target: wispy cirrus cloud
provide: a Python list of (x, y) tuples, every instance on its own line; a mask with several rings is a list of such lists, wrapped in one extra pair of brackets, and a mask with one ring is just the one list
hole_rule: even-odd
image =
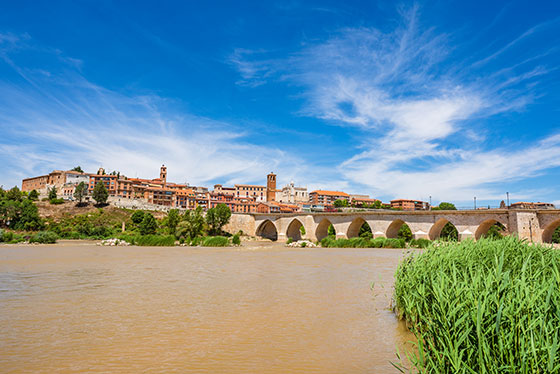
[[(207, 184), (213, 181), (228, 183), (261, 181), (270, 170), (285, 170), (302, 163), (279, 149), (252, 144), (248, 139), (250, 132), (237, 125), (194, 115), (179, 109), (180, 105), (172, 100), (151, 94), (137, 95), (113, 91), (92, 83), (81, 74), (75, 60), (53, 49), (35, 47), (26, 43), (17, 45), (21, 38), (14, 37), (2, 37), (13, 45), (3, 50), (3, 62), (14, 70), (16, 79), (0, 80), (0, 123), (3, 131), (0, 140), (0, 156), (3, 166), (2, 182), (8, 185), (19, 184), (22, 178), (46, 173), (55, 168), (70, 168), (79, 164), (86, 170), (93, 171), (102, 166), (109, 170), (118, 170), (125, 175), (146, 177), (155, 176), (163, 162), (168, 166), (170, 180), (195, 184)], [(31, 60), (20, 61), (18, 54), (13, 52), (15, 48), (35, 55)]]
[(347, 127), (360, 134), (363, 141), (356, 149), (356, 155), (340, 163), (337, 169), (349, 182), (369, 187), (379, 196), (421, 198), (433, 196), (437, 199), (467, 200), (475, 196), (491, 199), (503, 192), (496, 190), (495, 184), (530, 178), (558, 166), (560, 142), (555, 134), (542, 133), (542, 140), (509, 148), (486, 139), (484, 120), (499, 114), (522, 110), (538, 96), (538, 85), (555, 67), (546, 66), (539, 57), (558, 53), (554, 45), (522, 61), (502, 60), (498, 70), (479, 70), (489, 61), (496, 63), (505, 52), (516, 48), (523, 40), (553, 29), (560, 31), (560, 20), (553, 20), (533, 27), (473, 66), (469, 62), (459, 60), (454, 56), (461, 46), (452, 44), (450, 35), (421, 25), (418, 6), (401, 12), (400, 22), (390, 32), (366, 27), (341, 29), (326, 41), (306, 46), (287, 58), (276, 60), (244, 61), (245, 66), (255, 63), (258, 68), (254, 70), (256, 80), (283, 79), (301, 87), (306, 103), (300, 114), (324, 119), (327, 124)]

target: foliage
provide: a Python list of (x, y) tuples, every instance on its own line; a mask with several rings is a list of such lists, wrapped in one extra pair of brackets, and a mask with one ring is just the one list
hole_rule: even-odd
[(504, 236), (505, 230), (505, 226), (498, 222), (495, 223), (495, 224), (490, 227), (486, 234), (483, 235), (483, 237), (491, 239), (502, 239)]
[(409, 246), (411, 247), (418, 248), (427, 248), (432, 242), (428, 239), (421, 238), (419, 239), (413, 239), (409, 242)]
[(140, 210), (137, 210), (132, 214), (131, 219), (132, 222), (137, 225), (141, 223), (144, 218), (144, 211)]
[(446, 241), (458, 241), (458, 231), (454, 225), (450, 222), (447, 222), (445, 226), (442, 229), (440, 235), (440, 239)]
[(86, 182), (80, 182), (75, 188), (74, 197), (78, 202), (80, 204), (82, 203), (83, 199), (87, 194), (87, 185), (84, 183)]
[(15, 187), (8, 191), (4, 191), (0, 189), (2, 193), (0, 196), (0, 226), (4, 226), (16, 230), (38, 230), (44, 227), (43, 220), (39, 217), (38, 210), (33, 201), (28, 198), (24, 198), (23, 195), (17, 187)]
[(306, 235), (306, 231), (303, 225), (301, 226), (300, 226), (299, 230), (302, 237), (305, 235)]
[(58, 236), (57, 234), (51, 231), (41, 231), (30, 237), (29, 241), (30, 243), (34, 243), (51, 244), (56, 243)]
[(177, 209), (171, 209), (168, 214), (167, 219), (166, 225), (170, 234), (175, 234), (176, 228), (181, 219), (179, 212)]
[(220, 234), (224, 225), (228, 223), (231, 216), (231, 211), (227, 205), (223, 204), (218, 204), (216, 207), (208, 209), (206, 213), (206, 222), (209, 227), (209, 233), (215, 235)]
[(399, 265), (396, 274), (394, 297), (398, 311), (407, 322), (418, 341), (417, 351), (410, 354), (410, 361), (419, 373), (556, 373), (560, 371), (559, 345), (560, 341), (560, 314), (557, 309), (560, 304), (560, 252), (549, 247), (528, 244), (513, 237), (507, 237), (500, 241), (483, 239), (476, 242), (469, 240), (432, 247), (420, 254), (412, 254)]
[(148, 212), (147, 211), (144, 215), (142, 222), (139, 225), (139, 230), (141, 235), (148, 235), (155, 234), (158, 227), (157, 221), (156, 220), (152, 214)]
[(54, 185), (52, 188), (48, 189), (48, 199), (50, 200), (57, 199), (57, 189)]
[(60, 198), (53, 198), (55, 199), (51, 199), (50, 198), (49, 203), (55, 205), (59, 205), (64, 203), (64, 199)]
[(92, 192), (92, 198), (95, 200), (98, 205), (105, 204), (107, 201), (108, 197), (108, 193), (107, 188), (106, 188), (104, 183), (100, 181), (98, 181), (94, 188)]
[(52, 219), (48, 220), (48, 230), (57, 233), (61, 238), (72, 239), (105, 239), (111, 237), (121, 232), (122, 223), (128, 219), (129, 215), (127, 211), (119, 209), (105, 211), (100, 208), (94, 212), (86, 213), (72, 216), (68, 215), (63, 216), (58, 222), (53, 221)]
[(405, 248), (406, 244), (404, 239), (380, 238), (373, 239), (365, 238), (358, 237), (349, 239), (337, 239), (333, 236), (327, 236), (321, 240), (321, 246), (329, 248)]
[(332, 224), (328, 227), (327, 234), (328, 232), (328, 236), (335, 236), (336, 234), (335, 230), (333, 225)]
[(337, 208), (348, 207), (348, 200), (344, 199), (338, 199), (334, 202), (333, 206)]
[(205, 221), (203, 216), (201, 207), (198, 207), (194, 210), (187, 210), (183, 216), (181, 221), (177, 225), (175, 235), (178, 238), (195, 238), (200, 236), (203, 234)]
[(560, 226), (556, 228), (552, 236), (552, 243), (560, 243)]
[(402, 239), (403, 239), (407, 242), (411, 240), (413, 236), (410, 228), (407, 224), (403, 224), (400, 228), (397, 235), (397, 238)]
[(73, 168), (72, 167), (71, 171), (75, 171), (80, 173), (84, 173), (84, 172), (81, 167), (82, 166), (77, 166)]
[(294, 241), (292, 237), (288, 237), (287, 242), (286, 240), (286, 244), (290, 244)]
[(16, 186), (11, 189), (5, 192), (4, 197), (6, 200), (13, 201), (22, 201), (23, 197), (23, 195), (22, 193), (17, 186)]
[(222, 247), (229, 246), (230, 244), (229, 240), (227, 237), (219, 236), (213, 236), (211, 237), (205, 237), (201, 244), (202, 246), (207, 247)]
[(362, 226), (360, 227), (359, 236), (360, 237), (366, 238), (370, 238), (370, 240), (373, 236), (371, 228), (367, 222), (364, 222)]
[(439, 210), (457, 210), (454, 204), (447, 202), (441, 202), (438, 206)]
[(28, 197), (29, 200), (36, 201), (39, 199), (39, 195), (37, 191), (38, 190), (33, 189), (33, 190), (29, 192)]
[(119, 239), (123, 240), (133, 245), (144, 246), (175, 246), (175, 237), (172, 235), (128, 235), (124, 234), (118, 236), (118, 240)]
[(235, 245), (241, 245), (241, 242), (239, 234), (235, 234), (234, 236), (233, 234), (232, 240), (232, 244)]

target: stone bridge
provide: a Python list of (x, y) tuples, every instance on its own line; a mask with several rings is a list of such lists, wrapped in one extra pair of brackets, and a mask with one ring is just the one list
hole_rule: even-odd
[[(233, 214), (229, 224), (224, 229), (233, 233), (242, 230), (245, 234), (281, 241), (291, 238), (295, 240), (303, 239), (320, 240), (328, 235), (328, 226), (333, 225), (337, 238), (349, 238), (358, 236), (361, 226), (367, 222), (372, 230), (373, 237), (395, 238), (401, 226), (406, 223), (410, 228), (415, 238), (437, 239), (445, 225), (449, 222), (455, 226), (459, 234), (459, 241), (467, 238), (478, 239), (488, 232), (491, 226), (498, 222), (505, 226), (507, 232), (536, 243), (551, 242), (554, 231), (560, 224), (560, 210), (523, 210), (496, 209), (490, 210), (442, 211), (393, 211), (381, 210), (357, 212), (329, 213), (258, 214)], [(300, 226), (303, 226), (305, 234), (301, 234)]]

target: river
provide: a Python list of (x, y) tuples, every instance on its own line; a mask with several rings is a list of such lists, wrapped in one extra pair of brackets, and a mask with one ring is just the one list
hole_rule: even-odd
[(389, 309), (394, 272), (403, 252), (395, 249), (293, 249), (274, 243), (246, 243), (240, 248), (138, 247), (104, 247), (82, 242), (68, 242), (54, 245), (0, 245), (0, 373), (7, 373), (268, 373), (397, 373), (389, 361), (396, 361), (396, 347), (402, 348), (412, 337)]

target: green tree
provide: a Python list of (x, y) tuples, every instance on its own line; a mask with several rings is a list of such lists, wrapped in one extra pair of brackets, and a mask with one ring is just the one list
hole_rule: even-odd
[(206, 216), (206, 223), (208, 224), (209, 228), (211, 234), (216, 235), (222, 232), (223, 226), (227, 224), (231, 216), (231, 211), (227, 205), (223, 204), (219, 204), (214, 208), (208, 209)]
[(446, 222), (448, 223), (442, 228), (441, 234), (440, 232), (440, 237), (442, 240), (451, 241), (457, 241), (458, 239), (458, 231), (454, 225), (450, 222)]
[(8, 200), (13, 201), (21, 201), (23, 197), (23, 195), (19, 188), (16, 186), (6, 192), (5, 194), (5, 198)]
[(51, 200), (57, 199), (57, 188), (54, 186), (48, 190), (48, 199)]
[(177, 226), (180, 221), (181, 218), (177, 209), (171, 209), (168, 214), (167, 219), (167, 227), (168, 229), (170, 234), (174, 234)]
[(337, 199), (334, 203), (334, 207), (338, 208), (347, 207), (348, 207), (348, 200), (344, 199)]
[(552, 243), (560, 243), (560, 226), (556, 228), (552, 236)]
[(360, 226), (359, 237), (372, 238), (373, 236), (372, 231), (370, 225), (366, 222), (365, 221), (361, 227)]
[(78, 204), (81, 205), (84, 197), (87, 195), (87, 184), (86, 186), (85, 182), (80, 182), (75, 188), (74, 197), (77, 201), (78, 199)]
[(457, 210), (454, 204), (447, 202), (441, 202), (438, 207), (439, 207), (440, 210)]
[(144, 211), (140, 210), (137, 210), (132, 214), (131, 219), (134, 224), (138, 225), (141, 223), (144, 218)]
[(105, 204), (108, 198), (108, 192), (103, 182), (99, 181), (95, 186), (93, 190), (92, 195), (93, 199), (98, 203), (96, 204)]
[(502, 239), (504, 235), (505, 230), (505, 226), (500, 223), (501, 222), (497, 222), (493, 225), (492, 225), (484, 236), (485, 238), (496, 239)]
[(189, 238), (193, 239), (203, 234), (205, 219), (202, 213), (202, 207), (198, 207), (194, 210), (187, 210), (183, 216), (182, 221), (178, 223), (175, 235), (179, 238)]
[(80, 173), (84, 173), (84, 172), (81, 167), (82, 166), (77, 166), (72, 169), (71, 170), (71, 171), (75, 171)]
[(33, 201), (37, 201), (39, 199), (39, 195), (37, 191), (34, 189), (29, 193), (28, 198), (29, 199)]
[(148, 212), (146, 212), (142, 221), (139, 226), (140, 234), (143, 235), (155, 234), (158, 226), (156, 220), (152, 214)]
[(411, 240), (413, 236), (410, 228), (407, 224), (403, 224), (400, 228), (398, 232), (397, 236), (399, 239), (403, 239), (408, 242), (409, 241)]
[(328, 233), (327, 231), (328, 236), (336, 236), (336, 233), (333, 225), (331, 224), (328, 228)]

